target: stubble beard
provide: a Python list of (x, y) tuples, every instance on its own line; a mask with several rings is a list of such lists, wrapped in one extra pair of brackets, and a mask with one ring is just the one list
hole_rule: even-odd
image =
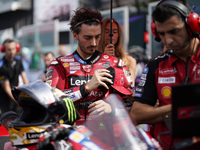
[(78, 44), (81, 52), (85, 55), (89, 56), (93, 55), (95, 51), (86, 51), (86, 47), (84, 47), (79, 41), (79, 44)]

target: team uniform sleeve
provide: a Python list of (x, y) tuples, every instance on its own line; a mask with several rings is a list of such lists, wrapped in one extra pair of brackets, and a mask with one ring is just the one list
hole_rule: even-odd
[(134, 101), (137, 101), (141, 103), (146, 104), (153, 106), (155, 105), (158, 97), (157, 94), (157, 89), (155, 79), (155, 72), (157, 68), (156, 65), (152, 64), (155, 62), (149, 62), (147, 66), (145, 67), (141, 76), (140, 81), (137, 88), (136, 88), (134, 97)]

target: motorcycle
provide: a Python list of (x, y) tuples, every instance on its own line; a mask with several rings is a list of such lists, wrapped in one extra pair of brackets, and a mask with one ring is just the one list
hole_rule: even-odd
[(110, 104), (115, 113), (108, 115), (106, 114), (101, 116), (93, 114), (89, 117), (91, 119), (86, 121), (84, 125), (75, 125), (73, 121), (68, 121), (73, 118), (69, 117), (69, 113), (78, 116), (74, 119), (79, 119), (78, 111), (69, 111), (69, 107), (60, 99), (66, 96), (63, 92), (56, 88), (53, 88), (46, 83), (39, 80), (20, 86), (12, 91), (13, 95), (23, 109), (22, 114), (16, 119), (9, 123), (9, 131), (10, 141), (4, 144), (4, 150), (12, 149), (15, 150), (36, 150), (34, 149), (43, 150), (81, 150), (100, 150), (104, 149), (109, 150), (119, 150), (123, 149), (140, 150), (160, 150), (161, 148), (158, 142), (144, 131), (144, 130), (134, 125), (130, 118), (128, 113), (119, 97), (114, 94), (109, 95)]

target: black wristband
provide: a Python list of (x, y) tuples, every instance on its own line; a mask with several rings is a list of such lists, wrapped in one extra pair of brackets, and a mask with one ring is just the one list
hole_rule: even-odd
[(85, 88), (85, 84), (84, 84), (80, 86), (80, 91), (83, 98), (86, 98), (89, 94), (90, 93), (86, 91)]

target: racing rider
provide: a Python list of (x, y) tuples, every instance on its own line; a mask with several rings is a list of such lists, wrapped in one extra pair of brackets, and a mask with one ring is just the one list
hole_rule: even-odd
[[(98, 44), (101, 36), (101, 23), (102, 17), (99, 11), (88, 9), (90, 8), (80, 8), (75, 11), (75, 14), (72, 18), (70, 22), (71, 28), (70, 28), (73, 33), (74, 39), (78, 41), (78, 45), (76, 51), (72, 54), (67, 56), (59, 57), (52, 61), (49, 68), (47, 72), (47, 81), (52, 87), (56, 87), (61, 90), (65, 92), (74, 102), (81, 116), (81, 119), (77, 121), (77, 124), (82, 124), (88, 116), (88, 106), (93, 102), (99, 100), (95, 105), (99, 113), (104, 114), (104, 113), (108, 114), (112, 112), (111, 106), (107, 103), (101, 99), (105, 97), (105, 95), (109, 88), (105, 82), (112, 84), (113, 82), (108, 78), (113, 78), (107, 69), (107, 68), (111, 67), (115, 68), (119, 67), (122, 68), (127, 69), (124, 65), (123, 61), (115, 57), (111, 56), (107, 54), (103, 54), (96, 50)], [(130, 89), (133, 89), (133, 84), (129, 84)], [(118, 75), (120, 80), (120, 75), (116, 74), (117, 77)], [(123, 86), (123, 81), (121, 86)]]

